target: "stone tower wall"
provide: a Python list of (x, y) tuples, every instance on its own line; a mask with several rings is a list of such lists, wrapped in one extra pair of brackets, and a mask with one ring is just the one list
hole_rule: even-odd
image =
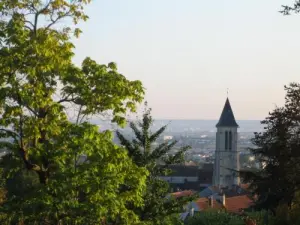
[[(216, 135), (216, 146), (215, 157), (214, 172), (213, 179), (214, 185), (218, 185), (226, 187), (230, 187), (233, 185), (239, 185), (240, 181), (239, 180), (238, 174), (229, 169), (239, 170), (239, 154), (237, 150), (237, 140), (238, 138), (237, 127), (218, 127)], [(232, 141), (230, 146), (229, 139), (229, 131), (232, 135)], [(226, 131), (228, 132), (228, 136), (227, 141), (228, 143), (226, 143)], [(228, 145), (226, 149), (226, 144)]]

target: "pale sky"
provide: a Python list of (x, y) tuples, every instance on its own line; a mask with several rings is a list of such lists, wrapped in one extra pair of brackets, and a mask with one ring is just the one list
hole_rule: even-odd
[(96, 0), (86, 9), (90, 19), (81, 26), (83, 33), (79, 39), (75, 41), (76, 51), (75, 63), (80, 64), (83, 59), (88, 56), (100, 63), (116, 62), (121, 73), (131, 80), (138, 79), (142, 81), (146, 91), (145, 99), (153, 109), (153, 116), (158, 119), (219, 119), (226, 97), (226, 91), (229, 87), (229, 96), (236, 119), (263, 119), (273, 109), (275, 104), (282, 105), (284, 101), (284, 85), (294, 81), (298, 83), (300, 76), (300, 15), (283, 16), (279, 12), (281, 4), (291, 4), (293, 0), (162, 0)]

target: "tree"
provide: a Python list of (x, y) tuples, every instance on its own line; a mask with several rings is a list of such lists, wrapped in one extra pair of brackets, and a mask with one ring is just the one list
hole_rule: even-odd
[[(125, 120), (124, 115), (127, 110), (135, 111), (136, 103), (142, 101), (144, 90), (140, 81), (129, 81), (122, 74), (118, 73), (116, 64), (101, 65), (87, 57), (79, 68), (72, 63), (74, 45), (70, 41), (73, 34), (76, 38), (81, 32), (76, 26), (79, 21), (84, 21), (88, 19), (83, 7), (91, 0), (21, 0), (17, 1), (3, 0), (0, 3), (0, 120), (0, 136), (8, 139), (1, 139), (1, 146), (10, 150), (13, 163), (5, 168), (5, 176), (14, 178), (26, 169), (36, 182), (32, 183), (32, 187), (25, 196), (10, 195), (1, 210), (9, 214), (13, 222), (21, 219), (27, 224), (99, 224), (102, 220), (117, 216), (127, 220), (132, 217), (131, 225), (137, 220), (134, 213), (125, 207), (129, 203), (136, 205), (141, 204), (141, 193), (147, 172), (133, 164), (123, 149), (112, 144), (110, 132), (98, 133), (98, 127), (87, 122), (89, 117), (108, 112), (112, 114), (112, 121), (124, 126)], [(118, 189), (126, 183), (131, 189), (120, 194)], [(78, 164), (79, 157), (85, 154), (88, 161)], [(75, 115), (75, 122), (70, 122), (71, 114)], [(74, 23), (63, 23), (67, 20)]]
[[(3, 211), (9, 215), (12, 210), (15, 214), (10, 216), (13, 222), (17, 220), (21, 217), (25, 222), (30, 224), (36, 222), (40, 224), (45, 220), (52, 224), (59, 224), (59, 222), (63, 222), (67, 224), (71, 224), (75, 221), (80, 224), (99, 224), (102, 218), (110, 219), (108, 218), (120, 217), (129, 224), (133, 224), (138, 221), (134, 213), (126, 208), (126, 204), (142, 205), (140, 196), (144, 187), (145, 179), (145, 171), (135, 166), (127, 156), (126, 151), (114, 145), (111, 140), (112, 136), (111, 132), (99, 133), (97, 126), (86, 123), (78, 125), (70, 124), (70, 128), (66, 134), (57, 139), (57, 146), (51, 150), (53, 156), (52, 173), (46, 186), (39, 183), (38, 177), (34, 172), (26, 171), (15, 165), (20, 165), (20, 159), (14, 155), (10, 156), (13, 159), (3, 162), (10, 165), (5, 166), (7, 172), (11, 173), (13, 169), (18, 169), (12, 178), (17, 183), (7, 181), (8, 198)], [(124, 183), (132, 188), (120, 194), (119, 190)], [(75, 155), (87, 155), (87, 160), (81, 160)], [(82, 199), (82, 192), (84, 195)]]
[(277, 108), (261, 123), (265, 125), (264, 132), (260, 133), (255, 133), (255, 136), (252, 141), (256, 147), (250, 150), (260, 161), (264, 165), (263, 169), (257, 172), (244, 172), (242, 175), (246, 182), (252, 182), (250, 187), (257, 198), (256, 206), (259, 208), (271, 209), (275, 213), (277, 207), (281, 204), (285, 204), (289, 207), (291, 207), (296, 191), (299, 190), (300, 180), (298, 176), (300, 169), (298, 165), (300, 153), (299, 149), (300, 145), (300, 126), (300, 84), (293, 83), (289, 86), (285, 86), (286, 93), (285, 103), (284, 107)]
[(283, 9), (279, 12), (282, 13), (284, 15), (289, 15), (292, 13), (290, 12), (299, 13), (300, 11), (300, 0), (295, 0), (294, 4), (291, 6), (283, 5), (282, 7)]
[(185, 224), (190, 225), (204, 225), (208, 224), (215, 225), (225, 225), (229, 224), (236, 225), (243, 225), (245, 224), (240, 216), (236, 215), (233, 215), (224, 211), (223, 211), (212, 210), (197, 214), (196, 214), (192, 217), (187, 218), (187, 221), (186, 219)]
[(143, 120), (137, 123), (130, 122), (130, 126), (135, 136), (132, 140), (126, 138), (121, 132), (117, 131), (116, 133), (120, 141), (121, 145), (125, 147), (129, 156), (137, 166), (147, 168), (149, 175), (146, 183), (147, 189), (144, 195), (144, 206), (135, 208), (135, 211), (139, 216), (141, 220), (150, 224), (165, 224), (169, 217), (171, 217), (181, 212), (184, 205), (194, 197), (180, 199), (166, 198), (169, 194), (170, 190), (169, 184), (158, 177), (163, 176), (171, 173), (169, 166), (173, 164), (182, 163), (184, 160), (184, 154), (189, 148), (189, 146), (181, 147), (175, 154), (171, 154), (171, 151), (177, 143), (177, 141), (166, 142), (166, 141), (156, 146), (155, 143), (168, 126), (164, 126), (154, 132), (151, 131), (151, 127), (153, 123), (153, 120), (151, 116), (151, 109), (147, 109), (147, 102), (145, 105), (146, 110), (143, 115)]

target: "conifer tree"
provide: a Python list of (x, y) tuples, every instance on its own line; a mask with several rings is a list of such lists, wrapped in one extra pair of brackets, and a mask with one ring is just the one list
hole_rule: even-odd
[(286, 94), (284, 106), (276, 108), (265, 120), (261, 122), (264, 126), (264, 131), (260, 133), (255, 133), (255, 136), (252, 141), (256, 147), (250, 150), (259, 160), (263, 166), (262, 169), (256, 172), (244, 172), (241, 174), (244, 178), (244, 182), (251, 182), (250, 188), (257, 197), (256, 206), (258, 208), (262, 208), (269, 209), (275, 212), (277, 207), (281, 204), (285, 204), (290, 207), (293, 201), (296, 192), (300, 187), (300, 180), (299, 178), (300, 168), (299, 164), (300, 156), (300, 85), (296, 83), (292, 83), (288, 86), (285, 86)]
[(182, 212), (183, 208), (187, 202), (191, 200), (194, 196), (188, 198), (174, 199), (169, 196), (170, 188), (168, 183), (158, 177), (171, 174), (170, 165), (184, 162), (184, 153), (191, 147), (187, 146), (181, 147), (174, 155), (170, 154), (170, 152), (178, 142), (176, 140), (170, 141), (164, 141), (163, 143), (156, 145), (156, 142), (167, 128), (167, 126), (164, 126), (154, 132), (151, 131), (151, 127), (154, 122), (151, 115), (151, 109), (147, 108), (147, 103), (145, 103), (145, 111), (143, 115), (142, 121), (136, 122), (130, 122), (130, 127), (133, 131), (134, 137), (132, 140), (126, 138), (121, 132), (117, 131), (116, 133), (120, 141), (121, 145), (125, 147), (128, 153), (129, 157), (131, 157), (134, 163), (140, 167), (146, 167), (149, 173), (146, 184), (147, 188), (146, 192), (144, 194), (144, 206), (135, 208), (135, 212), (140, 216), (140, 219), (148, 224), (166, 224), (174, 216), (178, 216), (178, 213)]

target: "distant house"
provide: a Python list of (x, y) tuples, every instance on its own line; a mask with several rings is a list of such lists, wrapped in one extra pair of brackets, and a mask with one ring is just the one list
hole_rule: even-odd
[(230, 188), (221, 188), (217, 186), (211, 186), (204, 189), (199, 193), (200, 197), (205, 197), (216, 196), (224, 194), (228, 197), (231, 197), (245, 195), (249, 194), (246, 188), (248, 186), (245, 184), (243, 184), (239, 186), (235, 186), (229, 189)]
[[(199, 213), (211, 209), (220, 210), (224, 210), (230, 213), (235, 213), (237, 214), (246, 209), (251, 207), (253, 204), (253, 200), (249, 197), (247, 189), (249, 185), (244, 184), (230, 189), (215, 187), (217, 186), (210, 186), (199, 192), (199, 198), (187, 204), (184, 208), (184, 212), (180, 214), (180, 218), (184, 221), (187, 218), (194, 215), (194, 213)], [(182, 191), (171, 193), (172, 196), (177, 198), (187, 196), (195, 195), (197, 192), (190, 190)]]
[(191, 196), (195, 194), (197, 192), (190, 190), (187, 190), (183, 191), (175, 192), (171, 193), (172, 196), (176, 198), (185, 197)]
[(207, 187), (211, 185), (212, 185), (213, 171), (213, 164), (203, 164), (203, 165), (200, 169), (199, 167), (198, 178), (200, 185), (200, 187)]
[(230, 197), (226, 198), (225, 208), (226, 208), (228, 212), (235, 213), (240, 213), (242, 209), (243, 210), (249, 208), (253, 205), (253, 200), (251, 199), (246, 195), (242, 195), (238, 196)]
[(203, 167), (196, 166), (192, 165), (173, 165), (169, 167), (172, 171), (172, 173), (167, 176), (161, 176), (160, 178), (168, 182), (173, 189), (174, 190), (192, 190), (199, 191), (205, 187), (207, 187), (211, 185), (212, 181), (213, 169), (213, 165), (211, 164), (204, 164)]
[(195, 214), (193, 213), (199, 213), (204, 212), (204, 211), (213, 209), (216, 210), (224, 210), (230, 213), (238, 214), (242, 212), (241, 211), (251, 207), (253, 205), (253, 201), (246, 195), (243, 195), (231, 197), (226, 197), (225, 195), (221, 195), (219, 199), (215, 199), (214, 197), (206, 198), (203, 197), (189, 203), (185, 208), (185, 212), (184, 212), (180, 214), (180, 220), (185, 221), (187, 217), (191, 217)]
[(183, 184), (187, 182), (197, 182), (198, 180), (198, 166), (193, 166), (177, 165), (173, 165), (168, 168), (173, 171), (170, 175), (161, 177), (164, 180), (170, 183)]
[(200, 198), (195, 201), (191, 203), (189, 207), (195, 208), (194, 209), (194, 211), (198, 212), (207, 210), (208, 209), (222, 209), (223, 207), (222, 203), (216, 200), (217, 199), (209, 198)]
[(227, 197), (224, 195), (220, 197), (222, 198), (217, 199), (213, 198), (200, 198), (190, 203), (188, 207), (189, 209), (193, 208), (193, 211), (198, 212), (204, 211), (210, 209), (214, 209), (219, 210), (223, 209), (231, 213), (240, 213), (241, 211), (250, 207), (253, 205), (253, 201), (246, 195), (237, 196), (231, 197)]

